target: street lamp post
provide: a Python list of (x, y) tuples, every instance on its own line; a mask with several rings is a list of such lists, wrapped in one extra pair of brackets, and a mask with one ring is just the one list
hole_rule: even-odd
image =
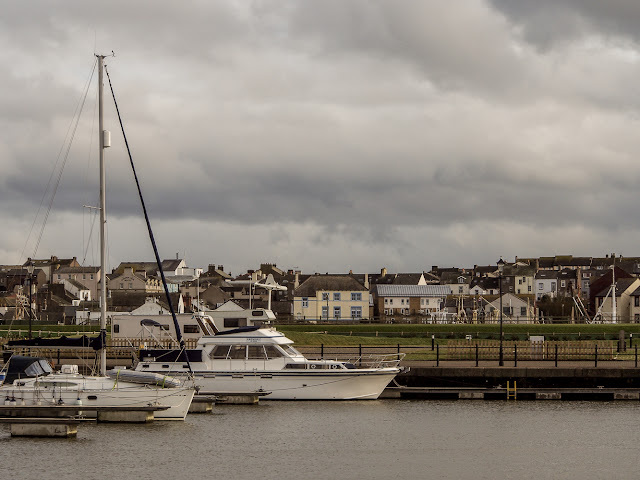
[(32, 261), (30, 261), (27, 266), (28, 276), (29, 298), (29, 329), (28, 338), (32, 340), (32, 321), (33, 313), (32, 294), (32, 290), (34, 265)]
[(502, 281), (504, 266), (504, 262), (501, 257), (497, 264), (498, 268), (499, 290), (499, 306), (500, 310), (499, 315), (500, 331), (499, 336), (500, 334), (499, 342), (500, 340), (499, 349), (499, 366), (504, 366), (503, 347), (503, 317), (502, 294)]

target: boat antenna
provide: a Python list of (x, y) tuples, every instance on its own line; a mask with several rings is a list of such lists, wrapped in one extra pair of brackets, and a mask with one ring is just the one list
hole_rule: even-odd
[(118, 118), (134, 177), (142, 207), (150, 239), (154, 252), (158, 269), (160, 274), (166, 297), (173, 320), (177, 338), (181, 350), (185, 352), (186, 363), (190, 372), (193, 376), (193, 372), (189, 358), (188, 351), (186, 351), (184, 340), (171, 298), (168, 288), (165, 276), (150, 222), (145, 203), (143, 198), (139, 181), (133, 161), (131, 152), (126, 135), (110, 77), (107, 69), (105, 66), (105, 72), (107, 76)]

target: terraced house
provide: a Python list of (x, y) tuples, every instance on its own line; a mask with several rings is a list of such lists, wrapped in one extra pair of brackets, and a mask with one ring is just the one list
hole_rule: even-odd
[(344, 320), (368, 320), (370, 316), (370, 295), (368, 289), (354, 278), (348, 275), (321, 275), (317, 274), (310, 277), (294, 290), (293, 311), (294, 318), (298, 320), (319, 320), (323, 319)]

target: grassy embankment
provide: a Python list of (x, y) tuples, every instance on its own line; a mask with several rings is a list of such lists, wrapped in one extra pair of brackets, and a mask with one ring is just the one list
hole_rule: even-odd
[[(299, 346), (386, 346), (425, 347), (411, 354), (406, 358), (415, 359), (435, 359), (435, 353), (431, 351), (432, 339), (435, 345), (445, 345), (451, 340), (465, 339), (467, 335), (471, 335), (473, 341), (480, 340), (497, 341), (499, 337), (499, 325), (473, 324), (365, 324), (343, 325), (278, 325), (277, 328), (289, 337)], [(556, 324), (552, 325), (538, 324), (515, 325), (503, 324), (505, 341), (525, 341), (534, 335), (544, 336), (546, 341), (572, 341), (617, 340), (622, 329), (625, 333), (625, 338), (629, 343), (629, 334), (634, 334), (634, 346), (640, 338), (640, 324)], [(46, 325), (33, 325), (32, 330), (34, 337), (41, 336), (46, 338), (59, 336), (96, 335), (98, 327)], [(18, 327), (14, 325), (9, 332), (8, 326), (0, 326), (0, 338), (26, 337), (28, 327), (23, 325)], [(626, 355), (633, 354), (630, 349)]]

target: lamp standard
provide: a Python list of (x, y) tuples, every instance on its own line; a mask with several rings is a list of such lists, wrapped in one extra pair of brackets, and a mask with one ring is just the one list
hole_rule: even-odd
[(32, 294), (32, 290), (33, 276), (34, 266), (33, 261), (29, 261), (27, 266), (28, 276), (29, 298), (29, 331), (28, 338), (31, 339), (32, 337), (32, 321), (33, 313)]
[(502, 294), (502, 281), (504, 266), (504, 262), (501, 257), (497, 264), (498, 268), (499, 290), (499, 306), (500, 310), (499, 315), (500, 331), (499, 336), (500, 334), (499, 342), (500, 340), (499, 349), (499, 366), (504, 366), (503, 347), (503, 317)]

